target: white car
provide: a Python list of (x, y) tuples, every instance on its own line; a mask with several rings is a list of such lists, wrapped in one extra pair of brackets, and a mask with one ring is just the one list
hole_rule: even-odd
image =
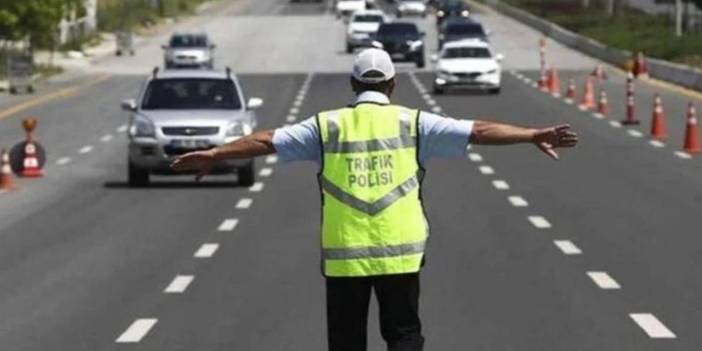
[(387, 19), (382, 11), (378, 10), (367, 10), (354, 12), (349, 21), (346, 36), (346, 53), (352, 53), (355, 48), (371, 46), (373, 38), (381, 24), (386, 22)]
[(425, 17), (427, 13), (427, 6), (425, 0), (397, 0), (397, 6), (396, 13), (397, 17), (400, 17), (410, 15), (417, 15)]
[(336, 0), (335, 10), (337, 18), (347, 17), (353, 14), (354, 12), (366, 10), (366, 0)]
[(431, 58), (436, 64), (436, 76), (434, 82), (434, 92), (440, 94), (450, 87), (478, 88), (487, 90), (492, 94), (499, 94), (501, 89), (501, 67), (499, 62), (505, 57), (501, 54), (494, 55), (487, 42), (477, 39), (468, 39), (446, 43), (438, 54)]

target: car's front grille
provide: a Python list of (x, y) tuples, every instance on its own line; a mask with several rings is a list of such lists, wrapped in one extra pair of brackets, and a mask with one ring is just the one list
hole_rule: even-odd
[(175, 136), (193, 136), (216, 135), (219, 131), (219, 127), (163, 127), (162, 131), (164, 135)]
[(482, 74), (479, 72), (462, 72), (460, 73), (453, 73), (453, 75), (459, 78), (471, 78), (471, 79), (479, 77)]

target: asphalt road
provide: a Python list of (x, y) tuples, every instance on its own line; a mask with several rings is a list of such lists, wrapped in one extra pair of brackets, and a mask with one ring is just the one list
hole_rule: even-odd
[[(683, 106), (691, 98), (687, 94), (640, 82), (641, 120), (649, 121), (648, 97), (659, 90), (667, 103), (671, 138), (660, 148), (649, 144), (644, 124), (639, 137), (608, 121), (623, 118), (621, 77), (613, 73), (605, 87), (611, 95), (613, 114), (602, 120), (533, 88), (529, 79), (538, 67), (534, 31), (486, 11), (477, 15), (495, 31), (492, 41), (507, 57), (501, 96), (462, 92), (436, 96), (430, 94), (432, 74), (402, 63), (394, 102), (461, 118), (485, 118), (527, 125), (571, 124), (583, 140), (577, 149), (564, 151), (559, 162), (551, 161), (530, 146), (473, 147), (467, 159), (431, 161), (423, 189), (432, 233), (423, 280), (421, 305), (428, 350), (583, 350), (697, 350), (702, 344), (702, 300), (701, 247), (702, 158), (679, 158)], [(159, 62), (161, 35), (145, 42), (135, 58), (104, 58), (84, 73), (86, 78), (105, 77), (86, 87), (0, 119), (0, 146), (21, 140), (20, 117), (30, 115), (39, 118), (38, 139), (50, 150), (44, 179), (18, 181), (18, 190), (0, 195), (0, 350), (323, 350), (326, 344), (323, 281), (319, 271), (319, 196), (313, 163), (279, 164), (274, 157), (257, 160), (258, 184), (250, 189), (236, 186), (236, 176), (212, 177), (197, 185), (188, 177), (157, 177), (152, 187), (132, 190), (126, 186), (126, 114), (119, 110), (119, 100), (133, 96), (150, 68)], [(343, 54), (343, 25), (328, 13), (328, 5), (267, 0), (239, 0), (177, 25), (181, 28), (205, 28), (219, 44), (218, 61), (238, 71), (247, 95), (265, 98), (259, 114), (261, 128), (274, 128), (350, 102), (347, 72), (352, 56)], [(564, 77), (583, 79), (595, 61), (549, 42)], [(384, 350), (373, 307), (368, 350)], [(418, 20), (433, 41), (433, 19)]]

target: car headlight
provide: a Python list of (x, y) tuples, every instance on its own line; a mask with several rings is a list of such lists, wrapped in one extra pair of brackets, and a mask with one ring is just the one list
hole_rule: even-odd
[(468, 10), (464, 10), (461, 12), (461, 16), (466, 17), (470, 16), (469, 15), (469, 11)]
[(252, 133), (252, 129), (248, 124), (241, 122), (233, 122), (228, 125), (226, 132), (226, 136), (243, 136), (248, 135)]
[(440, 10), (437, 12), (437, 16), (439, 17), (443, 17), (445, 15), (444, 11)]
[(152, 121), (147, 118), (142, 116), (136, 115), (133, 119), (129, 129), (129, 132), (132, 137), (155, 137), (155, 127)]

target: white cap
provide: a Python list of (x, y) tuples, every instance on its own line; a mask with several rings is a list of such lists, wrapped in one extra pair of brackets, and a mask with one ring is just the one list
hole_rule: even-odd
[(395, 69), (392, 61), (388, 53), (383, 50), (375, 48), (370, 48), (362, 51), (355, 57), (354, 61), (352, 74), (355, 79), (364, 83), (378, 83), (392, 79), (395, 75)]

